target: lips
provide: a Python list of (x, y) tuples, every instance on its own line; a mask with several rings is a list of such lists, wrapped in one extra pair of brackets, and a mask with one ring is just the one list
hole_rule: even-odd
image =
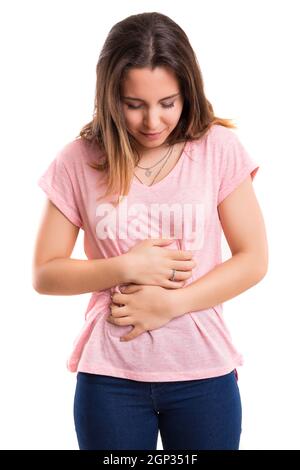
[(146, 133), (142, 132), (142, 134), (147, 135), (158, 135), (162, 133), (162, 130), (161, 132), (151, 133)]

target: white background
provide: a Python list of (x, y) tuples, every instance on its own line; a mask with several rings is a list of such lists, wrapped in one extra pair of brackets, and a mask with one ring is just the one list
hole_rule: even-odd
[[(34, 291), (31, 281), (31, 264), (34, 244), (45, 196), (36, 183), (60, 148), (75, 137), (92, 116), (97, 62), (101, 47), (111, 27), (117, 22), (132, 14), (155, 10), (168, 15), (185, 30), (196, 53), (203, 75), (206, 94), (213, 106), (216, 116), (233, 118), (238, 125), (238, 135), (253, 158), (259, 162), (260, 168), (254, 180), (254, 187), (263, 212), (268, 234), (270, 261), (268, 274), (259, 284), (224, 304), (224, 314), (237, 348), (243, 353), (245, 364), (239, 370), (239, 383), (243, 404), (243, 429), (240, 449), (300, 449), (299, 423), (300, 419), (299, 404), (299, 325), (299, 126), (299, 25), (296, 1), (229, 1), (108, 1), (11, 1), (1, 2), (0, 20), (1, 68), (1, 249), (1, 389), (0, 445), (2, 449), (77, 449), (72, 410), (76, 376), (66, 370), (66, 361), (74, 340), (83, 324), (83, 315), (91, 294), (72, 296), (43, 296)], [(81, 232), (72, 257), (85, 259)], [(225, 260), (229, 255), (228, 248), (223, 239)], [(163, 449), (159, 438), (158, 449)]]

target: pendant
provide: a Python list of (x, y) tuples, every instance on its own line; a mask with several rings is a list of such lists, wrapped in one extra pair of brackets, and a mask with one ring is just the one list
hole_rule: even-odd
[(148, 168), (145, 173), (146, 176), (151, 176), (152, 173)]

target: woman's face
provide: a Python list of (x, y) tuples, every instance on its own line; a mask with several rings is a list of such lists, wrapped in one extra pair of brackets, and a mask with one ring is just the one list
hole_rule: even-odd
[[(156, 67), (153, 71), (148, 68), (134, 68), (129, 70), (122, 84), (121, 95), (122, 104), (127, 130), (136, 140), (144, 150), (158, 147), (163, 144), (166, 139), (176, 126), (180, 118), (183, 106), (183, 99), (181, 95), (177, 78), (167, 67)], [(159, 135), (150, 137), (145, 136), (144, 133), (159, 133)]]

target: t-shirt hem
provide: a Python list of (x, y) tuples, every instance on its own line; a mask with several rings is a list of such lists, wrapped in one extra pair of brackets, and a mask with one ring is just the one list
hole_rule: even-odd
[(224, 375), (230, 372), (239, 366), (242, 366), (244, 362), (242, 357), (237, 357), (235, 360), (224, 366), (216, 368), (189, 372), (164, 373), (160, 372), (149, 373), (139, 373), (113, 368), (109, 368), (87, 365), (78, 368), (75, 372), (84, 372), (93, 374), (106, 375), (134, 380), (151, 382), (155, 381), (159, 382), (172, 381), (196, 380)]

